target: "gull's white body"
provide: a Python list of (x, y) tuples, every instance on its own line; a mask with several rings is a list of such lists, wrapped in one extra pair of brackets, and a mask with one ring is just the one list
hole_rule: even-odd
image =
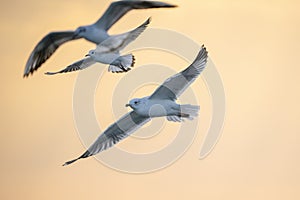
[[(145, 98), (138, 99), (134, 99), (130, 101), (129, 106), (134, 109), (135, 112), (141, 116), (146, 117), (157, 117), (170, 116), (179, 115), (181, 111), (180, 109), (180, 105), (175, 102), (171, 100), (150, 99), (148, 98), (150, 97), (143, 97)], [(134, 105), (137, 100), (139, 103), (138, 105)]]
[(101, 53), (91, 56), (94, 60), (94, 61), (105, 64), (110, 64), (119, 57), (120, 57), (120, 54), (116, 53), (104, 53), (102, 54)]
[(85, 26), (86, 30), (86, 33), (83, 35), (86, 40), (93, 43), (98, 44), (99, 44), (104, 41), (110, 37), (111, 37), (106, 31), (94, 25), (88, 25), (90, 26)]

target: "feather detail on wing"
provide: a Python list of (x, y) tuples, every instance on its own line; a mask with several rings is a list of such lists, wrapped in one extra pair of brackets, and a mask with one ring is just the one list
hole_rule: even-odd
[(150, 120), (151, 119), (146, 117), (146, 118), (139, 115), (133, 111), (125, 115), (116, 122), (106, 129), (103, 134), (100, 135), (93, 144), (89, 147), (87, 151), (79, 157), (73, 160), (69, 161), (64, 164), (64, 166), (68, 165), (78, 160), (79, 159), (88, 157), (96, 154), (111, 147), (123, 139), (127, 137)]
[(181, 72), (176, 74), (165, 81), (150, 97), (150, 99), (165, 99), (176, 100), (194, 80), (198, 77), (205, 67), (207, 63), (208, 53), (203, 45), (202, 47), (196, 58), (192, 64), (187, 68)]
[(47, 72), (44, 74), (49, 75), (54, 75), (60, 73), (66, 73), (75, 71), (84, 69), (94, 64), (96, 62), (90, 57), (86, 57), (88, 58), (85, 58), (74, 63), (68, 66), (64, 69), (56, 72)]
[(26, 77), (33, 73), (35, 71), (52, 55), (60, 46), (66, 42), (77, 39), (79, 39), (80, 38), (74, 36), (74, 32), (72, 31), (67, 31), (63, 32), (54, 32), (50, 33), (43, 38), (35, 47), (30, 56), (26, 64), (26, 66), (24, 72), (24, 77)]
[(97, 45), (96, 52), (99, 53), (103, 53), (118, 52), (125, 48), (128, 44), (135, 40), (147, 27), (151, 21), (151, 18), (148, 18), (145, 22), (138, 27), (133, 30), (122, 34), (114, 35), (110, 37), (104, 41)]

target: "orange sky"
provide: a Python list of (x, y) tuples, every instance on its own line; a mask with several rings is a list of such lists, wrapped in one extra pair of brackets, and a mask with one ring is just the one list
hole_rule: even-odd
[[(78, 26), (94, 22), (102, 13), (109, 4), (109, 0), (45, 1), (24, 1), (17, 0), (1, 3), (1, 46), (2, 69), (0, 89), (2, 96), (0, 108), (1, 133), (0, 199), (90, 199), (94, 198), (113, 199), (234, 199), (288, 199), (300, 199), (300, 156), (299, 136), (300, 100), (298, 78), (300, 71), (299, 66), (300, 2), (291, 0), (262, 1), (228, 0), (194, 1), (174, 0), (169, 2), (180, 6), (175, 9), (167, 9), (130, 12), (112, 28), (111, 33), (119, 33), (132, 29), (144, 21), (147, 17), (152, 16), (151, 27), (171, 29), (185, 35), (200, 44), (205, 43), (210, 55), (222, 78), (226, 95), (226, 118), (222, 136), (213, 152), (205, 160), (199, 160), (199, 152), (209, 125), (211, 114), (209, 93), (202, 79), (198, 79), (192, 87), (196, 91), (201, 105), (201, 117), (199, 131), (192, 145), (182, 158), (167, 168), (153, 173), (136, 175), (123, 173), (110, 169), (92, 158), (83, 160), (69, 167), (60, 167), (63, 162), (77, 156), (85, 150), (78, 136), (73, 118), (72, 101), (74, 87), (78, 73), (46, 77), (43, 72), (57, 70), (84, 56), (94, 45), (81, 40), (64, 45), (34, 76), (23, 80), (22, 75), (26, 61), (35, 44), (49, 31), (74, 29)], [(106, 127), (114, 121), (110, 106), (105, 106), (111, 99), (110, 87), (126, 75), (116, 76), (106, 73), (104, 79), (109, 81), (105, 86), (100, 83), (95, 95), (96, 103), (104, 94), (108, 94), (103, 104), (95, 104), (97, 118), (102, 126)], [(187, 66), (188, 62), (170, 55), (152, 51), (136, 52), (137, 67), (151, 63), (158, 63), (172, 66), (173, 70), (178, 71)], [(165, 131), (152, 141), (136, 141), (130, 138), (122, 143), (120, 147), (143, 152), (163, 146), (174, 137), (172, 131), (177, 125), (168, 124)], [(136, 95), (146, 95), (154, 88), (147, 88), (143, 91), (137, 91)]]

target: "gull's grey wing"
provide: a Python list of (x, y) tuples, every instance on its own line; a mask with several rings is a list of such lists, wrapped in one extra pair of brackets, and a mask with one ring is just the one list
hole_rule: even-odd
[(176, 100), (182, 93), (199, 75), (202, 72), (206, 65), (208, 56), (208, 52), (207, 52), (205, 47), (203, 45), (202, 47), (196, 58), (192, 64), (187, 68), (181, 72), (176, 74), (165, 81), (150, 97), (150, 99), (165, 99)]
[(84, 69), (94, 64), (95, 62), (91, 57), (87, 57), (74, 63), (68, 66), (64, 69), (56, 72), (47, 72), (44, 74), (49, 75), (54, 75), (60, 73), (66, 73), (75, 71)]
[(75, 39), (79, 39), (80, 38), (74, 36), (74, 32), (72, 31), (66, 31), (64, 32), (52, 32), (47, 35), (36, 45), (29, 58), (26, 64), (26, 66), (24, 72), (24, 77), (26, 77), (30, 75), (28, 74), (33, 74), (33, 72), (39, 68), (59, 47), (60, 45), (64, 44), (64, 43)]
[(145, 22), (138, 27), (133, 30), (122, 34), (114, 35), (105, 40), (101, 43), (98, 46), (97, 44), (96, 52), (101, 53), (114, 52), (118, 52), (123, 49), (131, 42), (135, 40), (148, 26), (151, 21), (151, 18), (148, 18)]
[(123, 16), (129, 11), (133, 9), (138, 9), (159, 8), (167, 8), (176, 7), (178, 6), (158, 1), (150, 1), (130, 0), (124, 0), (122, 1), (118, 1), (111, 3), (107, 10), (105, 12), (102, 16), (95, 24), (98, 28), (102, 29), (107, 31), (114, 24)]
[(129, 113), (128, 113), (118, 120), (117, 122), (113, 124), (104, 131), (88, 149), (88, 150), (79, 157), (73, 160), (69, 161), (64, 164), (64, 166), (68, 165), (78, 160), (79, 159), (88, 157), (96, 154), (111, 147), (115, 144), (127, 137), (150, 120), (150, 118), (140, 116), (133, 111)]

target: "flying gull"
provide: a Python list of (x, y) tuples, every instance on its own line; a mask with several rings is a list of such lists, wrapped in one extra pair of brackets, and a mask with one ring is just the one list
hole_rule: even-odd
[(63, 44), (69, 41), (78, 39), (83, 38), (97, 45), (106, 40), (111, 36), (107, 32), (117, 21), (129, 11), (133, 9), (163, 8), (168, 8), (177, 7), (174, 5), (158, 1), (150, 1), (128, 0), (124, 0), (122, 1), (117, 1), (110, 4), (110, 5), (103, 15), (93, 24), (85, 26), (80, 26), (74, 31), (67, 31), (51, 32), (44, 37), (35, 47), (30, 56), (26, 64), (23, 77), (27, 77), (32, 74)]
[(161, 86), (157, 88), (151, 96), (130, 100), (129, 104), (125, 104), (134, 110), (122, 117), (116, 122), (107, 128), (86, 151), (79, 157), (73, 160), (66, 162), (64, 166), (68, 165), (80, 159), (89, 157), (94, 155), (113, 146), (121, 140), (127, 137), (154, 117), (162, 117), (166, 116), (167, 120), (176, 122), (180, 122), (186, 119), (191, 120), (198, 115), (199, 106), (192, 105), (188, 104), (180, 105), (175, 102), (176, 100), (185, 90), (200, 74), (204, 69), (207, 63), (208, 54), (205, 47), (203, 46), (192, 64), (184, 70), (167, 79)]
[(110, 64), (108, 70), (114, 73), (126, 72), (130, 70), (134, 65), (135, 58), (132, 54), (128, 54), (120, 57), (120, 51), (124, 48), (131, 42), (137, 38), (147, 27), (151, 20), (149, 17), (144, 23), (135, 29), (126, 33), (111, 36), (106, 40), (97, 45), (96, 49), (89, 52), (84, 59), (78, 61), (68, 66), (64, 69), (57, 72), (48, 72), (44, 74), (50, 75), (54, 75), (54, 74), (71, 72), (84, 69), (98, 62), (106, 64)]

